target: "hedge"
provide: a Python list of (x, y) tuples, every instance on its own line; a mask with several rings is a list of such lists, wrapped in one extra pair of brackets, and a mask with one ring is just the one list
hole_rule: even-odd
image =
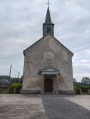
[(76, 94), (80, 94), (80, 87), (74, 87), (74, 90), (76, 90)]
[(16, 89), (16, 94), (19, 94), (20, 92), (21, 87), (22, 89), (22, 84), (18, 83), (14, 84), (13, 84), (9, 86), (9, 93), (13, 94), (14, 93), (14, 89)]
[(82, 92), (88, 92), (88, 89), (90, 89), (90, 86), (84, 86), (80, 87), (82, 90)]
[(80, 94), (80, 90), (81, 88), (82, 92), (86, 92), (87, 94), (88, 90), (89, 88), (90, 90), (90, 86), (84, 86), (76, 87), (75, 85), (74, 89), (76, 90), (76, 94)]

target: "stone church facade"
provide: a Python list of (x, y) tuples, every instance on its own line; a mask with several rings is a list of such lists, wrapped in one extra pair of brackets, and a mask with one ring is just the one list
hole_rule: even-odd
[(48, 6), (45, 22), (43, 25), (43, 37), (28, 48), (25, 50), (24, 51), (24, 66), (23, 79), (23, 83), (22, 92), (25, 93), (36, 93), (47, 94), (52, 93), (50, 94), (68, 93), (73, 93), (73, 80), (72, 63), (72, 59), (73, 53), (68, 49), (54, 37), (54, 24), (52, 23), (50, 13), (49, 8)]

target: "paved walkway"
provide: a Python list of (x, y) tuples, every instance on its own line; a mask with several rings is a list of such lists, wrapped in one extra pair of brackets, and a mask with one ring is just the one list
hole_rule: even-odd
[(58, 96), (50, 95), (46, 95), (42, 96), (38, 95), (15, 95), (9, 94), (11, 95), (0, 95), (0, 119), (90, 119), (90, 96), (88, 95), (70, 95), (72, 96), (66, 95), (61, 95), (57, 97)]

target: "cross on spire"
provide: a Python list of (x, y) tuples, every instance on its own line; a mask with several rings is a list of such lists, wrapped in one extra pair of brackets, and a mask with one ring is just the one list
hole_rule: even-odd
[(49, 0), (48, 1), (47, 5), (48, 3), (48, 7), (50, 4)]

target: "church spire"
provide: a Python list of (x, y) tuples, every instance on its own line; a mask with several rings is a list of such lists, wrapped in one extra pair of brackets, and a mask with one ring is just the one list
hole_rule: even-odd
[(49, 4), (50, 4), (48, 0), (48, 4), (47, 2), (48, 6), (46, 16), (45, 23), (43, 25), (43, 36), (47, 35), (49, 32), (53, 37), (54, 35), (54, 25), (51, 20), (51, 17), (49, 8)]
[(49, 5), (47, 11), (45, 22), (46, 23), (52, 24), (51, 23), (51, 18), (50, 14)]

